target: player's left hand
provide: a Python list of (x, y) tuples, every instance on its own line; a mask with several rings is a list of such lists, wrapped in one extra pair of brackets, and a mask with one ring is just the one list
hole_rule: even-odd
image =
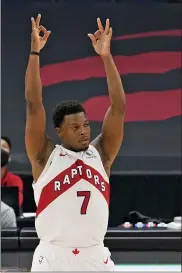
[(97, 54), (103, 57), (110, 55), (110, 47), (112, 35), (112, 28), (110, 27), (110, 23), (108, 18), (106, 21), (105, 30), (104, 28), (100, 19), (101, 18), (97, 18), (98, 29), (94, 34), (90, 34), (89, 32), (88, 37), (91, 39), (92, 43), (92, 44)]

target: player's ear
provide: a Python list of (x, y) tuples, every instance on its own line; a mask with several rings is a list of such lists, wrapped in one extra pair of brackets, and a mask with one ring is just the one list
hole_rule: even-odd
[(63, 133), (63, 131), (62, 127), (58, 127), (57, 126), (56, 131), (59, 137), (62, 137)]

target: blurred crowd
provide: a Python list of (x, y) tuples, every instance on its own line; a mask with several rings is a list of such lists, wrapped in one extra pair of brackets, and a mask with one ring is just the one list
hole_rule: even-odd
[[(11, 163), (11, 155), (12, 147), (11, 140), (7, 137), (2, 135), (1, 140), (1, 187), (5, 188), (6, 187), (17, 187), (18, 191), (18, 195), (19, 207), (21, 211), (21, 209), (23, 201), (23, 182), (20, 176), (14, 174), (10, 172), (8, 168), (10, 163)], [(6, 202), (1, 201), (1, 228), (17, 227), (16, 226), (16, 217), (14, 209), (11, 206), (8, 201)]]

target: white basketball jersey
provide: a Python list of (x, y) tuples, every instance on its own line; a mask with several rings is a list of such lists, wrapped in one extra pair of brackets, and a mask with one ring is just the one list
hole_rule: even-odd
[(109, 211), (108, 207), (109, 203), (110, 190), (108, 177), (104, 169), (99, 153), (94, 147), (90, 145), (88, 150), (80, 152), (74, 152), (66, 149), (61, 146), (56, 145), (44, 169), (37, 182), (33, 185), (35, 201), (37, 206), (35, 225), (38, 236), (41, 240), (48, 242), (53, 242), (64, 246), (73, 247), (86, 247), (95, 245), (103, 242), (105, 234), (107, 230)]

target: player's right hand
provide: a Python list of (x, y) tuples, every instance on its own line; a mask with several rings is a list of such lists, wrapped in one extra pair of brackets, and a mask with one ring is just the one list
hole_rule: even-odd
[[(50, 35), (51, 31), (48, 31), (41, 25), (40, 24), (41, 15), (39, 14), (36, 19), (36, 21), (32, 16), (31, 20), (32, 24), (31, 44), (31, 51), (40, 52), (40, 51), (45, 45)], [(43, 36), (40, 36), (40, 32), (43, 32)]]

